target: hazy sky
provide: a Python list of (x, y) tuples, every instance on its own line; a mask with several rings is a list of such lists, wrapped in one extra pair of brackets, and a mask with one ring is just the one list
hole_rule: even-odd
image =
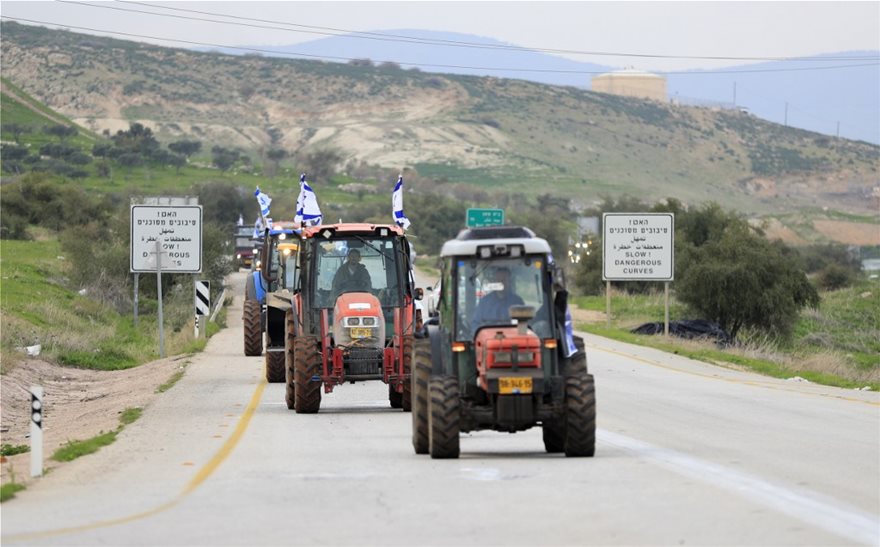
[[(98, 34), (105, 30), (223, 45), (286, 45), (323, 38), (327, 35), (304, 32), (307, 28), (267, 29), (123, 11), (136, 10), (203, 19), (220, 17), (166, 9), (177, 8), (271, 21), (274, 26), (288, 24), (327, 27), (349, 31), (379, 31), (391, 29), (422, 29), (464, 33), (493, 38), (519, 46), (583, 51), (707, 57), (791, 57), (843, 51), (880, 49), (880, 2), (521, 2), (501, 1), (479, 2), (454, 1), (434, 2), (331, 2), (280, 1), (276, 2), (163, 2), (147, 0), (140, 2), (20, 1), (2, 0), (0, 14), (64, 26), (78, 32)], [(671, 70), (748, 64), (747, 60), (712, 61), (706, 60), (631, 58), (591, 55), (562, 55), (573, 59), (614, 66), (631, 66), (646, 70)], [(158, 40), (119, 36), (119, 38), (162, 43)], [(186, 47), (179, 43), (166, 42), (168, 46)], [(97, 31), (86, 31), (73, 27), (88, 27)], [(262, 23), (238, 20), (255, 26)]]

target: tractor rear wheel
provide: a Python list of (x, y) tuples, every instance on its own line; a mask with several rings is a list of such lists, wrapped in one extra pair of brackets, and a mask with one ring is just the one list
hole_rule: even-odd
[(428, 385), (429, 405), (429, 422), (428, 426), (429, 440), (429, 451), (432, 458), (439, 459), (458, 458), (460, 453), (459, 433), (460, 429), (460, 397), (457, 379), (449, 376), (431, 378)]
[(265, 354), (265, 369), (267, 382), (272, 383), (276, 383), (285, 381), (285, 351), (269, 351), (267, 350)]
[[(294, 373), (295, 395), (295, 412), (300, 413), (317, 413), (320, 407), (322, 382), (320, 381), (321, 365), (321, 357), (317, 349), (317, 339), (313, 336), (299, 336), (294, 339)], [(312, 381), (317, 375), (318, 381)]]
[(392, 384), (388, 384), (388, 388), (389, 398), (391, 408), (396, 408), (394, 409), (402, 408), (402, 394), (397, 392)]
[(594, 457), (595, 449), (596, 405), (594, 379), (591, 374), (582, 373), (566, 377), (565, 406), (566, 406), (564, 452), (567, 457)]
[(295, 409), (295, 391), (294, 368), (294, 352), (295, 332), (294, 319), (292, 310), (287, 310), (285, 317), (285, 331), (286, 335), (285, 346), (285, 372), (286, 392), (285, 396), (287, 408), (291, 410)]
[(261, 356), (262, 350), (261, 305), (258, 300), (244, 299), (243, 308), (244, 352), (246, 356)]
[[(413, 348), (414, 340), (412, 335), (408, 335), (403, 338), (404, 377), (411, 376), (412, 372), (412, 368)], [(401, 405), (404, 412), (410, 412), (412, 408), (412, 397), (411, 382), (405, 379), (403, 386)]]
[(410, 381), (412, 402), (412, 422), (413, 426), (412, 443), (416, 454), (427, 454), (429, 450), (428, 425), (428, 384), (431, 376), (432, 368), (430, 348), (430, 343), (428, 339), (420, 339), (415, 341), (413, 360), (414, 368)]

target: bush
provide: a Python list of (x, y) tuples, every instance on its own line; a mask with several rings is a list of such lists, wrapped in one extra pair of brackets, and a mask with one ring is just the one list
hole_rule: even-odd
[(825, 266), (818, 274), (817, 281), (820, 288), (827, 290), (836, 290), (850, 286), (854, 283), (856, 276), (852, 269), (846, 267), (836, 263), (832, 263)]
[(801, 309), (805, 307), (818, 307), (819, 296), (787, 248), (778, 243), (773, 244), (741, 224), (733, 224), (727, 228), (718, 240), (712, 240), (701, 246), (690, 249), (690, 265), (677, 281), (676, 291), (679, 298), (700, 318), (716, 322), (734, 338), (742, 328), (759, 328), (784, 338), (789, 337)]

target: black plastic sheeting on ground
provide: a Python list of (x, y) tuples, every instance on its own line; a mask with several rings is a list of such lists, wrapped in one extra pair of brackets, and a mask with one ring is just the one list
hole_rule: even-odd
[[(681, 320), (679, 321), (670, 321), (669, 326), (669, 334), (687, 339), (694, 339), (705, 338), (714, 339), (717, 344), (725, 346), (730, 344), (734, 341), (731, 336), (717, 324), (704, 320)], [(649, 335), (658, 334), (663, 334), (664, 330), (664, 322), (653, 322), (643, 324), (631, 330), (632, 333)]]

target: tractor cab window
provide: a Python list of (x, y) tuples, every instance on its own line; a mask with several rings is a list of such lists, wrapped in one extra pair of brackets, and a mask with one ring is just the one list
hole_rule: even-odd
[(533, 307), (537, 313), (529, 325), (536, 335), (542, 338), (553, 337), (550, 320), (552, 304), (547, 295), (544, 256), (526, 256), (520, 258), (498, 259), (482, 259), (476, 258), (458, 259), (456, 271), (456, 294), (457, 302), (455, 324), (456, 340), (472, 340), (478, 329), (488, 325), (508, 325), (513, 324), (509, 314), (509, 306), (524, 305)]
[(317, 243), (315, 254), (315, 286), (314, 302), (316, 307), (332, 309), (338, 296), (347, 292), (368, 292), (378, 297), (383, 307), (396, 307), (402, 305), (402, 291), (406, 280), (400, 280), (400, 269), (398, 263), (400, 251), (392, 239), (374, 239), (363, 238), (332, 239)]

